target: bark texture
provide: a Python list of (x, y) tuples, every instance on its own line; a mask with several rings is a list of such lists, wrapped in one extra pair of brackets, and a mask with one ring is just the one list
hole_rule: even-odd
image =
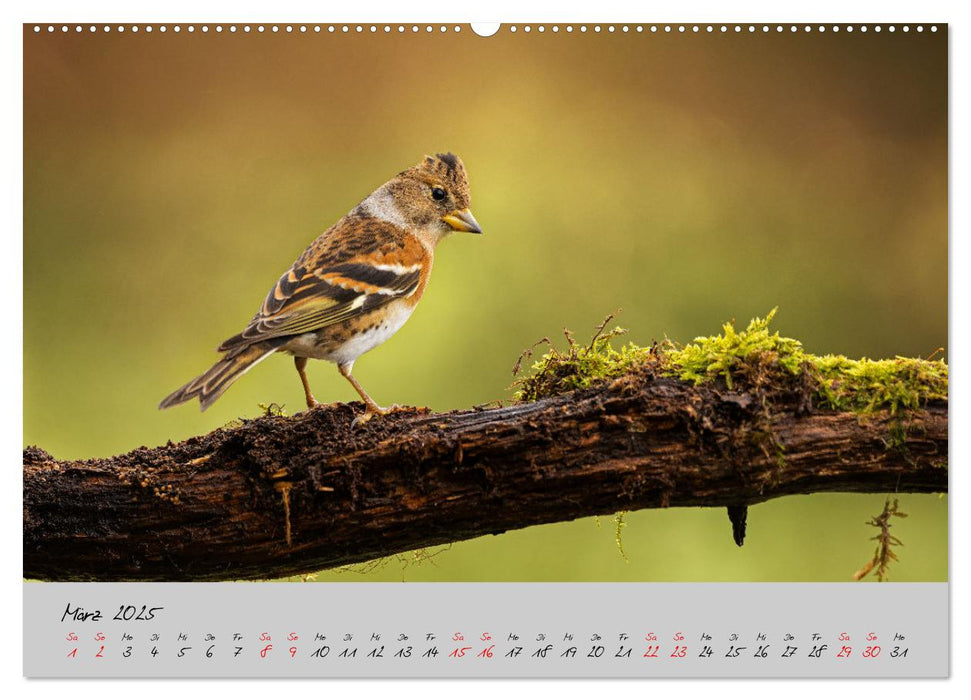
[(819, 492), (947, 492), (948, 405), (944, 401), (894, 416), (884, 412), (866, 416), (815, 410), (801, 393), (758, 395), (631, 374), (577, 393), (506, 407), (439, 414), (407, 411), (351, 427), (360, 405), (323, 406), (292, 418), (266, 417), (181, 442), (104, 459), (60, 462), (35, 446), (24, 450), (24, 576), (35, 579), (192, 581), (275, 578), (368, 560), (399, 552), (540, 524), (643, 508), (699, 506), (742, 506), (781, 496)]

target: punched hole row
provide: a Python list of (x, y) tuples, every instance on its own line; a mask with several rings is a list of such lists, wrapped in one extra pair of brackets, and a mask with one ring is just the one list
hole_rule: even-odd
[[(400, 25), (183, 25), (33, 25), (33, 33), (95, 33), (99, 32), (108, 33), (168, 33), (280, 33), (296, 34), (319, 33), (339, 34), (362, 33), (461, 33), (462, 27), (458, 25)], [(794, 33), (838, 33), (925, 32), (938, 32), (937, 25), (909, 25), (783, 25), (779, 24), (719, 25), (706, 24), (666, 25), (510, 25), (506, 30), (511, 33), (575, 33), (696, 33)]]

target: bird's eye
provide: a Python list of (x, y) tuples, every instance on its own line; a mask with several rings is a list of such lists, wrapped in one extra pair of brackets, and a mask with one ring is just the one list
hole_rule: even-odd
[(441, 201), (445, 198), (446, 194), (445, 190), (439, 187), (434, 187), (431, 191), (432, 198), (437, 201)]

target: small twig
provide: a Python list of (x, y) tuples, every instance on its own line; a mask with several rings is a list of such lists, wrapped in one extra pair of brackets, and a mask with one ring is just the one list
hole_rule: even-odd
[(533, 351), (538, 345), (545, 343), (549, 346), (552, 352), (558, 355), (558, 353), (552, 341), (548, 336), (545, 336), (534, 343), (522, 352), (514, 365), (512, 372), (513, 376), (517, 375), (522, 367), (522, 363), (532, 357)]
[(603, 334), (604, 330), (611, 320), (621, 313), (622, 309), (619, 309), (615, 312), (607, 315), (600, 325), (596, 329), (594, 334), (588, 347), (588, 352), (593, 352), (597, 339)]

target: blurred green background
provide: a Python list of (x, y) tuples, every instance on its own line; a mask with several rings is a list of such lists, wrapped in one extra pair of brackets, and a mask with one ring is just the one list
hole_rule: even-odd
[[(569, 326), (581, 339), (617, 307), (633, 341), (692, 338), (780, 307), (775, 326), (813, 351), (872, 357), (929, 355), (947, 342), (947, 33), (680, 34), (508, 32), (481, 39), (464, 26), (461, 33), (215, 33), (36, 34), (24, 29), (24, 439), (63, 459), (100, 456), (204, 433), (273, 401), (299, 411), (303, 393), (289, 357), (269, 358), (202, 415), (194, 403), (159, 413), (158, 400), (214, 362), (216, 344), (243, 328), (277, 278), (313, 238), (384, 181), (429, 153), (451, 149), (463, 157), (470, 174), (474, 210), (487, 235), (454, 236), (440, 246), (429, 291), (412, 319), (392, 340), (358, 361), (354, 372), (376, 399), (448, 410), (510, 397), (511, 367), (524, 346)], [(611, 517), (544, 526), (459, 544), (416, 566), (395, 558), (383, 566), (321, 573), (316, 580), (529, 580), (844, 581), (873, 554), (867, 519), (881, 511), (883, 496), (797, 496), (754, 506), (745, 548), (735, 548), (723, 508), (632, 512), (622, 533), (628, 564), (617, 551)], [(947, 498), (905, 494), (894, 532), (905, 542), (893, 580), (947, 580)], [(332, 365), (316, 362), (308, 369), (315, 393), (324, 402), (358, 398)]]

